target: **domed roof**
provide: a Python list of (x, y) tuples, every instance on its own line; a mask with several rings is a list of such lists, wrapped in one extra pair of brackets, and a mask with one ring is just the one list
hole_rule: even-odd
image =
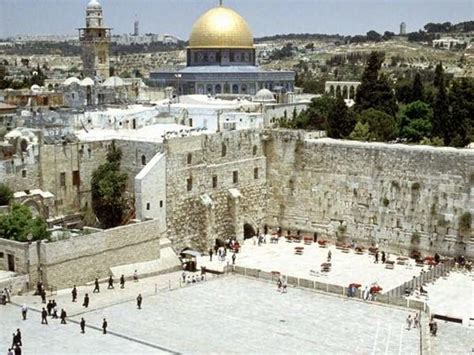
[(87, 6), (87, 9), (100, 9), (102, 8), (100, 2), (99, 4), (98, 0), (90, 0)]
[(275, 99), (273, 93), (269, 90), (264, 88), (258, 91), (253, 99), (253, 101), (262, 102), (275, 102)]
[(253, 37), (249, 26), (243, 17), (233, 10), (223, 6), (210, 9), (205, 13), (194, 23), (189, 40), (189, 48), (253, 48)]
[(66, 79), (63, 83), (64, 86), (67, 86), (73, 84), (71, 83), (75, 83), (80, 84), (80, 80), (78, 78), (74, 77), (70, 77)]
[(80, 83), (81, 86), (94, 86), (95, 83), (94, 82), (91, 78), (87, 77), (83, 79)]

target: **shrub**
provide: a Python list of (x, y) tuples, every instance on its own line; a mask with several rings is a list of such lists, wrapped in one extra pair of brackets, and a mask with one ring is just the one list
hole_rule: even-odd
[(459, 221), (459, 226), (460, 230), (465, 231), (469, 231), (471, 228), (472, 220), (472, 216), (470, 212), (465, 212), (460, 216)]
[(0, 186), (0, 206), (3, 205), (9, 205), (11, 201), (13, 198), (13, 193), (11, 189), (5, 184), (1, 183)]
[(391, 202), (387, 199), (389, 198), (384, 197), (383, 200), (383, 204), (386, 208), (389, 204)]
[(419, 233), (418, 232), (414, 232), (411, 237), (411, 243), (414, 244), (419, 244), (420, 242), (421, 237)]

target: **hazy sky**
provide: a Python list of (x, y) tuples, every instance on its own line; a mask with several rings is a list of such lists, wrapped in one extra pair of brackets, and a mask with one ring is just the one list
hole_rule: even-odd
[[(292, 33), (363, 34), (372, 29), (381, 32), (388, 30), (398, 32), (400, 22), (406, 22), (408, 31), (417, 30), (429, 22), (460, 22), (474, 19), (474, 0), (224, 0), (224, 4), (233, 8), (246, 18), (252, 29), (255, 37), (281, 33)], [(218, 0), (102, 0), (106, 25), (112, 27), (115, 34), (132, 32), (135, 14), (140, 22), (140, 32), (168, 33), (176, 35), (183, 39), (187, 39), (193, 23), (204, 11), (216, 5)], [(0, 0), (0, 38), (17, 34), (74, 34), (76, 28), (84, 25), (85, 8), (89, 0)]]

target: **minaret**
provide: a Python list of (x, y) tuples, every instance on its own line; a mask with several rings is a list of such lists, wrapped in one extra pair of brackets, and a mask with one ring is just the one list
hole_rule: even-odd
[(79, 34), (82, 51), (83, 73), (84, 77), (89, 77), (95, 80), (95, 78), (105, 79), (109, 77), (109, 72), (110, 68), (109, 61), (110, 35), (110, 28), (104, 27), (103, 21), (102, 8), (98, 0), (90, 0), (86, 9), (86, 28), (79, 28)]

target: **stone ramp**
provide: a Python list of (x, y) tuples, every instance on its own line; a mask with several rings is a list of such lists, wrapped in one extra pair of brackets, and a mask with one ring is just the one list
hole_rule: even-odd
[(113, 277), (117, 279), (123, 274), (127, 278), (133, 277), (134, 271), (137, 270), (139, 277), (146, 277), (180, 270), (182, 269), (180, 260), (170, 245), (165, 247), (160, 250), (160, 259), (145, 262), (123, 265), (113, 267), (110, 269)]

